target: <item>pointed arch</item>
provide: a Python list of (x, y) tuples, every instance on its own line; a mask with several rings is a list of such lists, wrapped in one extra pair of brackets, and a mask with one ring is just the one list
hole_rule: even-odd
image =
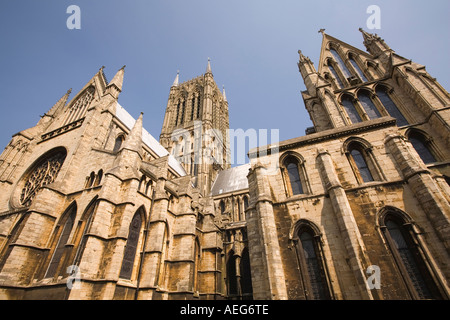
[(242, 293), (241, 293), (243, 301), (244, 300), (252, 300), (253, 298), (253, 291), (251, 274), (251, 270), (249, 252), (247, 247), (245, 247), (242, 252), (241, 254), (240, 269), (240, 285)]
[(376, 95), (385, 109), (389, 115), (397, 119), (397, 125), (400, 126), (404, 126), (409, 124), (402, 112), (399, 109), (392, 99), (389, 93), (389, 91), (387, 87), (381, 84), (378, 84), (375, 89)]
[(373, 95), (368, 90), (364, 89), (359, 89), (357, 95), (358, 99), (369, 120), (372, 120), (381, 117), (381, 115), (379, 111), (373, 101), (371, 97)]
[(379, 166), (373, 153), (373, 148), (371, 144), (365, 140), (361, 138), (357, 137), (349, 137), (343, 144), (343, 151), (346, 155), (353, 171), (356, 179), (359, 184), (375, 181), (385, 180), (385, 178), (380, 166)]
[(304, 158), (300, 154), (293, 152), (286, 152), (280, 156), (280, 167), (285, 187), (286, 194), (288, 197), (291, 196), (310, 193), (310, 188), (308, 179), (304, 164)]
[(145, 223), (145, 210), (142, 205), (136, 212), (133, 217), (129, 225), (128, 234), (123, 256), (122, 265), (120, 271), (119, 278), (131, 280), (133, 273), (135, 265), (138, 248), (144, 223)]
[(337, 53), (337, 49), (335, 49), (333, 45), (330, 45), (330, 49), (329, 49), (334, 59), (339, 67), (345, 78), (347, 78), (351, 76), (351, 74), (349, 70), (338, 52)]
[(341, 98), (341, 103), (344, 108), (345, 112), (347, 113), (348, 117), (353, 124), (356, 123), (362, 122), (362, 121), (361, 117), (356, 108), (355, 101), (353, 97), (348, 94), (343, 94)]
[(72, 231), (74, 224), (77, 212), (77, 204), (75, 200), (68, 207), (62, 215), (55, 229), (53, 237), (51, 244), (52, 251), (50, 253), (50, 259), (44, 278), (50, 278), (57, 277), (60, 273), (70, 252), (69, 252), (72, 247), (65, 247), (69, 242), (69, 237)]
[(54, 182), (57, 177), (66, 158), (67, 154), (67, 150), (63, 147), (57, 147), (47, 152), (36, 160), (25, 173), (20, 180), (19, 187), (21, 190), (19, 201), (22, 206), (30, 206), (38, 190), (46, 185)]
[(386, 206), (379, 211), (377, 215), (377, 222), (383, 237), (397, 265), (400, 276), (407, 288), (412, 299), (442, 299), (443, 295), (440, 289), (439, 279), (429, 264), (426, 253), (422, 248), (421, 242), (417, 235), (415, 228), (415, 224), (408, 214), (397, 208), (390, 206)]
[(227, 288), (227, 293), (229, 298), (234, 297), (235, 297), (239, 294), (238, 289), (237, 279), (236, 264), (236, 257), (235, 253), (232, 249), (228, 255), (226, 266)]
[(363, 82), (367, 82), (368, 80), (360, 67), (358, 61), (357, 63), (358, 57), (359, 56), (351, 52), (349, 53), (348, 54), (348, 58), (350, 63), (355, 70), (358, 75)]
[(424, 131), (417, 129), (408, 129), (405, 133), (409, 141), (412, 145), (424, 163), (427, 164), (433, 163), (438, 161), (439, 157), (438, 158), (438, 153), (434, 147), (432, 140)]
[(116, 137), (113, 149), (113, 152), (118, 152), (121, 148), (125, 139), (125, 135), (121, 133)]
[(95, 196), (89, 203), (85, 209), (78, 222), (77, 228), (74, 235), (74, 247), (75, 251), (72, 264), (79, 266), (87, 243), (89, 231), (91, 226), (98, 203), (98, 196)]
[(299, 265), (300, 277), (303, 284), (303, 288), (305, 293), (306, 299), (311, 300), (327, 300), (333, 297), (322, 246), (321, 241), (321, 233), (319, 228), (312, 222), (301, 218), (292, 228), (293, 232), (291, 236), (291, 241), (293, 241), (297, 257), (297, 261)]
[(67, 110), (67, 114), (63, 124), (63, 126), (76, 121), (84, 117), (89, 106), (94, 99), (95, 89), (94, 85), (90, 85), (75, 98), (73, 103)]

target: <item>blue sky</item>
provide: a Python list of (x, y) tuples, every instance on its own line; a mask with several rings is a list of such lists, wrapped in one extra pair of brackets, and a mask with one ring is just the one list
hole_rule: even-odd
[[(297, 67), (299, 49), (317, 65), (322, 37), (317, 31), (324, 27), (327, 33), (363, 50), (362, 37), (358, 27), (379, 35), (399, 54), (421, 64), (448, 90), (450, 86), (448, 51), (450, 23), (448, 18), (450, 1), (374, 0), (333, 0), (301, 1), (229, 0), (225, 1), (205, 0), (132, 0), (128, 1), (108, 0), (87, 1), (83, 0), (60, 1), (52, 0), (1, 0), (0, 5), (1, 72), (0, 83), (0, 151), (8, 144), (13, 134), (36, 124), (39, 119), (69, 88), (73, 88), (72, 98), (98, 70), (102, 65), (109, 81), (118, 70), (126, 64), (124, 87), (119, 99), (120, 104), (135, 118), (144, 111), (144, 126), (155, 138), (159, 137), (170, 87), (179, 69), (181, 82), (205, 73), (208, 56), (210, 57), (214, 77), (219, 87), (225, 86), (230, 110), (230, 128), (279, 129), (280, 141), (303, 135), (305, 128), (312, 125), (300, 95), (305, 88)], [(81, 10), (81, 30), (69, 30), (66, 26), (67, 15), (66, 10), (69, 5), (78, 5)], [(378, 5), (381, 10), (381, 30), (369, 30), (366, 25), (368, 5)]]

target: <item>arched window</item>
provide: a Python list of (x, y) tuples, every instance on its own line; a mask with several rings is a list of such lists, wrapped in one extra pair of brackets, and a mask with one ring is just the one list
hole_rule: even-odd
[(397, 119), (397, 125), (400, 126), (408, 125), (408, 122), (401, 112), (399, 110), (395, 103), (393, 102), (388, 93), (386, 88), (380, 86), (376, 88), (376, 93), (379, 99), (386, 110), (389, 114), (391, 116)]
[(249, 200), (247, 196), (244, 196), (243, 201), (244, 199), (244, 213), (247, 209), (249, 204)]
[(26, 180), (21, 192), (20, 199), (20, 203), (25, 206), (29, 206), (34, 198), (38, 190), (42, 187), (48, 184), (53, 183), (57, 176), (64, 162), (67, 153), (65, 149), (59, 149), (56, 151), (51, 151), (45, 155), (40, 158), (32, 168), (30, 172), (25, 175)]
[(364, 110), (369, 118), (370, 120), (375, 119), (381, 117), (381, 116), (378, 110), (370, 97), (369, 93), (366, 91), (362, 90), (358, 92), (358, 98)]
[(225, 212), (225, 202), (222, 200), (221, 200), (219, 205), (220, 207), (221, 214), (224, 214)]
[(320, 242), (320, 235), (312, 228), (308, 222), (301, 222), (294, 237), (294, 240), (299, 263), (301, 276), (305, 293), (307, 299), (316, 300), (325, 300), (331, 298), (327, 277), (326, 268)]
[(94, 98), (95, 89), (93, 86), (89, 86), (85, 91), (73, 104), (68, 110), (68, 113), (64, 122), (64, 125), (68, 124), (80, 119), (85, 116), (88, 107)]
[(197, 111), (196, 118), (198, 119), (200, 118), (201, 110), (201, 106), (200, 95), (198, 95), (197, 98), (197, 106), (196, 113)]
[(113, 152), (118, 152), (122, 146), (124, 140), (125, 140), (123, 135), (120, 135), (116, 138), (113, 150)]
[(331, 61), (328, 61), (328, 67), (329, 69), (336, 81), (338, 86), (338, 88), (343, 88), (344, 86), (338, 74), (332, 64)]
[(151, 193), (152, 187), (152, 180), (149, 180), (146, 185), (145, 190), (145, 194), (148, 195)]
[(192, 97), (191, 102), (191, 113), (190, 120), (193, 120), (194, 118), (195, 101), (195, 97)]
[(227, 275), (228, 295), (229, 297), (233, 296), (237, 296), (239, 294), (238, 291), (237, 277), (236, 268), (236, 257), (233, 250), (231, 250), (229, 254), (227, 265)]
[(425, 164), (436, 162), (437, 160), (431, 150), (430, 143), (422, 134), (415, 131), (413, 131), (408, 135), (408, 139), (411, 143), (418, 154)]
[(300, 175), (300, 164), (298, 159), (291, 155), (284, 159), (282, 169), (283, 171), (288, 193), (288, 195), (294, 195), (303, 194), (304, 192)]
[(442, 298), (438, 288), (432, 277), (423, 257), (424, 253), (420, 248), (413, 229), (412, 224), (395, 212), (388, 211), (384, 216), (380, 222), (380, 227), (387, 242), (399, 269), (401, 275), (413, 299), (440, 299)]
[(77, 249), (75, 256), (73, 260), (73, 265), (79, 266), (80, 262), (86, 246), (87, 241), (90, 228), (95, 210), (97, 205), (97, 197), (96, 199), (92, 200), (81, 217), (78, 223), (77, 230), (75, 238), (74, 248), (78, 248)]
[(354, 59), (352, 55), (351, 57), (350, 55), (349, 60), (351, 64), (354, 68), (363, 82), (367, 82), (368, 81), (363, 72), (360, 68), (356, 61)]
[(351, 75), (351, 74), (346, 66), (344, 62), (336, 50), (332, 49), (330, 49), (330, 51), (332, 54), (339, 67), (343, 73), (346, 78), (350, 77)]
[(138, 191), (143, 192), (145, 183), (146, 183), (146, 176), (144, 175), (142, 175), (140, 180), (139, 183), (138, 187)]
[(92, 187), (94, 185), (95, 179), (95, 173), (93, 172), (92, 171), (89, 177), (89, 186), (87, 187)]
[(367, 161), (366, 162), (365, 152), (358, 148), (352, 148), (350, 151), (351, 158), (357, 169), (356, 175), (360, 177), (361, 178), (363, 182), (367, 182), (374, 181), (374, 179), (369, 168)]
[(178, 101), (176, 111), (176, 115), (175, 126), (179, 125), (178, 124), (179, 115), (180, 111), (180, 101)]
[(130, 280), (132, 276), (133, 269), (136, 256), (137, 248), (139, 240), (142, 223), (142, 217), (139, 209), (135, 214), (130, 224), (128, 236), (124, 252), (124, 255), (119, 277), (121, 278)]
[(183, 124), (184, 123), (184, 119), (185, 115), (186, 103), (184, 99), (182, 102), (182, 106), (180, 120), (180, 124)]
[(104, 170), (100, 169), (97, 174), (96, 179), (94, 186), (96, 186), (100, 185), (101, 182), (103, 177), (103, 171)]
[(357, 181), (360, 184), (373, 181), (380, 181), (385, 179), (381, 168), (377, 163), (375, 158), (372, 152), (372, 148), (368, 142), (362, 139), (353, 137), (344, 142), (344, 150), (354, 173)]
[(345, 110), (350, 119), (352, 123), (357, 123), (362, 121), (362, 120), (359, 114), (356, 109), (356, 107), (353, 101), (353, 98), (347, 95), (344, 95), (341, 100)]
[[(48, 266), (45, 276), (45, 278), (51, 278), (56, 276), (60, 273), (62, 264), (66, 249), (66, 245), (73, 227), (76, 215), (77, 208), (76, 203), (72, 203), (66, 211), (61, 217), (60, 221), (57, 226), (55, 236), (53, 240), (53, 246), (54, 250), (52, 253), (52, 257)], [(65, 272), (65, 270), (62, 271)]]
[(242, 299), (245, 300), (252, 300), (253, 298), (253, 292), (251, 274), (250, 262), (249, 253), (247, 248), (244, 248), (241, 255), (240, 268), (240, 285), (242, 293)]

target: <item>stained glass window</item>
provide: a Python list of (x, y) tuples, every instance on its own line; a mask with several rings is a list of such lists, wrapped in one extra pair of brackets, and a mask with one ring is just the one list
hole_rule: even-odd
[(355, 106), (350, 97), (346, 96), (342, 98), (342, 103), (344, 107), (344, 108), (348, 115), (352, 123), (357, 123), (362, 121), (362, 120), (355, 107)]
[(65, 222), (62, 230), (57, 244), (45, 276), (45, 278), (49, 278), (54, 277), (57, 271), (59, 265), (62, 259), (65, 248), (69, 238), (69, 236), (73, 227), (76, 213), (76, 205), (72, 205), (67, 214), (67, 218)]
[(425, 280), (420, 267), (417, 260), (419, 258), (414, 247), (410, 244), (409, 237), (405, 237), (407, 234), (402, 226), (392, 220), (387, 220), (386, 225), (387, 229), (399, 255), (402, 262), (408, 273), (408, 275), (420, 299), (432, 299), (433, 296), (428, 287)]
[(295, 158), (291, 157), (288, 157), (284, 162), (287, 172), (291, 188), (292, 194), (293, 195), (302, 194), (303, 192), (302, 184), (301, 183), (299, 171), (298, 162)]
[(410, 136), (409, 136), (408, 140), (410, 141), (416, 151), (419, 155), (425, 164), (436, 162), (436, 159), (428, 147), (426, 142), (424, 141), (425, 139), (419, 135), (415, 134)]
[(377, 88), (376, 91), (378, 97), (385, 108), (389, 115), (397, 119), (397, 125), (400, 126), (408, 125), (408, 122), (395, 104), (389, 96), (385, 88)]
[(327, 287), (323, 273), (323, 271), (320, 265), (321, 263), (318, 256), (316, 252), (317, 250), (315, 241), (313, 237), (309, 231), (304, 230), (300, 232), (299, 237), (301, 242), (302, 252), (306, 265), (307, 270), (305, 270), (307, 274), (311, 290), (310, 294), (310, 298), (317, 300), (322, 299), (328, 299)]
[(361, 90), (358, 94), (358, 98), (364, 110), (370, 119), (375, 119), (380, 117), (381, 116), (378, 110), (371, 99), (367, 92)]
[(366, 161), (362, 153), (357, 149), (352, 149), (350, 153), (359, 171), (359, 173), (363, 181), (366, 182), (374, 181), (373, 177), (370, 171)]
[(347, 78), (351, 76), (351, 75), (343, 60), (342, 60), (340, 56), (334, 49), (330, 49), (331, 52), (335, 60), (342, 71), (345, 77)]
[(351, 57), (349, 60), (352, 65), (357, 72), (363, 82), (367, 82), (368, 81), (361, 69), (359, 67), (355, 60)]
[(126, 244), (122, 265), (120, 273), (120, 278), (131, 279), (133, 268), (134, 263), (136, 255), (139, 238), (142, 222), (141, 215), (138, 211), (134, 216), (130, 224), (128, 238)]
[(337, 82), (337, 83), (339, 87), (339, 88), (343, 88), (344, 86), (336, 71), (333, 66), (332, 66), (330, 62), (328, 65), (330, 71), (333, 75), (333, 76)]
[(75, 102), (70, 108), (68, 112), (69, 112), (64, 123), (64, 124), (68, 124), (80, 119), (85, 115), (88, 108), (94, 97), (95, 90), (93, 86), (89, 86), (86, 90)]
[(40, 162), (34, 169), (29, 176), (21, 192), (20, 198), (20, 202), (22, 205), (29, 206), (35, 196), (37, 191), (42, 187), (53, 182), (56, 178), (66, 157), (66, 152), (64, 151), (53, 155)]

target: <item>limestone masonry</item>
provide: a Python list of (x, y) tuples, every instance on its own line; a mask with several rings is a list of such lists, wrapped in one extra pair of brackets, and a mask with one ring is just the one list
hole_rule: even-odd
[(298, 68), (306, 86), (302, 96), (314, 126), (306, 129), (306, 135), (249, 150), (250, 163), (235, 167), (230, 164), (229, 110), (225, 91), (217, 88), (209, 61), (204, 75), (180, 83), (178, 74), (170, 89), (162, 130), (158, 141), (144, 129), (145, 115), (134, 118), (117, 102), (122, 89), (125, 68), (120, 69), (111, 81), (107, 81), (101, 68), (71, 100), (70, 90), (32, 127), (14, 135), (0, 157), (0, 299), (7, 299), (302, 299), (449, 299), (450, 292), (450, 95), (421, 65), (397, 54), (378, 36), (360, 29), (367, 53), (324, 33), (319, 61), (317, 66), (299, 50)]

